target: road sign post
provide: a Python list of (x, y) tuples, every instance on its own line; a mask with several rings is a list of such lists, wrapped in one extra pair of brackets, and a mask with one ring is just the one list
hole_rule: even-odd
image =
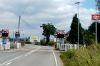
[(7, 43), (7, 38), (9, 34), (9, 31), (8, 30), (4, 30), (2, 29), (1, 33), (2, 31), (2, 44), (5, 51), (6, 48), (5, 47)]
[(20, 34), (19, 32), (15, 32), (16, 42), (16, 48), (20, 48), (17, 46), (19, 46), (19, 42), (20, 38), (19, 40)]
[(3, 37), (2, 40), (2, 42), (4, 50), (5, 50), (5, 47), (7, 43), (6, 37)]
[(62, 45), (63, 43), (64, 45), (64, 37), (65, 33), (64, 30), (57, 30), (56, 33), (56, 37), (57, 41), (56, 39), (57, 43), (57, 48), (60, 49)]
[(19, 41), (20, 33), (18, 32), (15, 33), (16, 41), (18, 42)]
[(93, 14), (92, 16), (92, 20), (96, 21), (95, 25), (96, 35), (96, 44), (98, 44), (98, 39), (97, 35), (98, 31), (97, 33), (98, 28), (97, 27), (97, 23), (100, 19), (100, 14)]

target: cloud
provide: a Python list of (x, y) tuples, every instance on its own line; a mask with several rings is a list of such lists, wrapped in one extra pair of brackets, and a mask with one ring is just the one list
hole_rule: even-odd
[[(77, 0), (11, 0), (13, 1), (5, 0), (0, 0), (0, 28), (9, 28), (11, 30), (17, 30), (18, 18), (18, 16), (22, 16), (21, 23), (21, 30), (23, 30), (26, 35), (31, 34), (33, 34), (41, 36), (42, 32), (41, 27), (40, 29), (41, 24), (46, 23), (52, 23), (57, 27), (55, 28), (66, 30), (66, 32), (70, 30), (70, 26), (72, 21), (73, 16), (74, 16), (76, 12), (77, 14), (77, 7), (75, 6), (75, 2), (79, 1)], [(82, 25), (86, 30), (91, 23), (91, 14), (95, 12), (95, 10), (93, 9), (88, 9), (83, 6), (82, 7), (82, 3), (80, 6), (80, 21)], [(81, 3), (85, 2), (87, 0), (80, 0)]]

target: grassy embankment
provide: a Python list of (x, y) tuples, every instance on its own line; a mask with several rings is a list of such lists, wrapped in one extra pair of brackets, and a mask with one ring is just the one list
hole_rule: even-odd
[(100, 45), (90, 45), (92, 46), (88, 46), (87, 48), (81, 48), (76, 50), (74, 49), (68, 50), (67, 52), (63, 52), (61, 55), (61, 59), (63, 60), (64, 66), (100, 66)]

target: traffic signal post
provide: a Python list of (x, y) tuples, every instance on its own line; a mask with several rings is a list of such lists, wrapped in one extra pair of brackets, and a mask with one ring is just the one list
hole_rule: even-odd
[(60, 49), (62, 44), (64, 44), (64, 37), (65, 33), (64, 30), (57, 30), (56, 33), (56, 37), (57, 47), (55, 48)]
[(20, 33), (18, 32), (15, 33), (16, 41), (19, 42)]
[(9, 35), (9, 31), (8, 30), (4, 30), (2, 29), (1, 33), (2, 31), (2, 44), (5, 52), (6, 47), (5, 49), (5, 47), (7, 43), (7, 40)]
[(20, 41), (19, 37), (20, 39), (20, 34), (21, 33), (17, 32), (15, 34), (16, 40), (16, 44), (15, 42), (16, 46), (17, 49), (21, 47), (21, 43), (18, 41)]

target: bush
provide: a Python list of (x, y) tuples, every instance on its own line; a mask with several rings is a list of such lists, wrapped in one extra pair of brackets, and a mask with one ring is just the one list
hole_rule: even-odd
[(21, 46), (25, 46), (25, 42), (21, 42)]
[(72, 63), (74, 64), (74, 62), (70, 62), (72, 60), (74, 60), (75, 52), (75, 50), (73, 49), (69, 50), (67, 51), (69, 52), (63, 52), (60, 57), (61, 57), (64, 63), (64, 66), (72, 66)]
[(46, 39), (42, 39), (40, 42), (40, 46), (41, 45), (47, 46), (45, 45), (54, 46), (52, 45), (57, 44), (53, 41), (48, 42), (48, 45), (45, 40)]
[(85, 31), (84, 39), (87, 46), (90, 45), (94, 44), (95, 42), (95, 34), (92, 33), (88, 31)]
[(32, 44), (32, 43), (28, 41), (26, 42), (24, 43), (26, 44)]
[(10, 44), (10, 48), (12, 49), (16, 48), (14, 46), (14, 44)]
[(48, 44), (49, 46), (53, 46), (55, 43), (56, 42), (50, 41)]
[(46, 43), (44, 39), (40, 41), (40, 45), (44, 45), (45, 47)]
[(63, 60), (64, 66), (100, 66), (100, 45), (92, 45), (90, 46), (89, 46), (86, 48), (83, 47), (77, 50), (69, 50), (66, 52), (61, 53), (61, 59)]

